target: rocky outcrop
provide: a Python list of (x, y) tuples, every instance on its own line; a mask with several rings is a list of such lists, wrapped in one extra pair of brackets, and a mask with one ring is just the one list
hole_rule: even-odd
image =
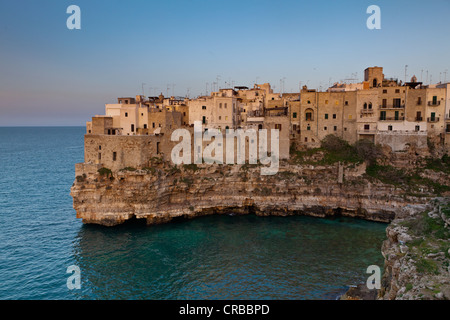
[(305, 215), (323, 217), (339, 215), (383, 222), (393, 221), (396, 211), (408, 204), (425, 203), (427, 199), (407, 196), (401, 189), (365, 178), (365, 166), (351, 166), (339, 169), (339, 165), (321, 166), (282, 164), (277, 175), (269, 176), (261, 176), (259, 167), (255, 165), (188, 165), (175, 167), (168, 164), (160, 163), (150, 168), (128, 168), (115, 172), (103, 171), (85, 164), (78, 168), (77, 177), (71, 190), (77, 217), (82, 219), (84, 223), (91, 223), (109, 226), (114, 226), (134, 218), (146, 220), (148, 224), (164, 223), (178, 217), (191, 218), (202, 215), (232, 213), (238, 214), (275, 215)]
[(386, 229), (387, 239), (383, 244), (382, 251), (385, 261), (385, 271), (382, 281), (382, 287), (379, 294), (379, 299), (392, 300), (396, 299), (405, 300), (430, 299), (450, 299), (450, 232), (449, 228), (450, 220), (450, 210), (449, 199), (436, 199), (427, 206), (418, 206), (406, 207), (397, 214), (397, 218)]

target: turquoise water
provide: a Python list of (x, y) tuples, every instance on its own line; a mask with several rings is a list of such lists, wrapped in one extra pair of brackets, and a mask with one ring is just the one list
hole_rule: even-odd
[[(332, 220), (303, 217), (210, 216), (158, 226), (147, 227), (140, 224), (128, 224), (111, 229), (98, 226), (85, 226), (76, 218), (69, 192), (74, 179), (74, 164), (83, 161), (83, 140), (84, 128), (0, 128), (0, 299), (334, 299), (350, 285), (364, 282), (368, 276), (365, 272), (369, 264), (383, 266), (383, 259), (380, 252), (381, 244), (385, 237), (385, 224), (342, 218)], [(71, 265), (78, 265), (81, 271), (81, 290), (69, 290), (65, 284), (69, 275), (65, 270)]]

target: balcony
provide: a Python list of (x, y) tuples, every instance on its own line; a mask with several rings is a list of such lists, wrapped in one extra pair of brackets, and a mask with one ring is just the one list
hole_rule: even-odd
[(428, 104), (428, 106), (439, 106), (440, 105), (440, 101), (429, 101)]
[(416, 122), (420, 122), (423, 121), (423, 117), (416, 117), (415, 120)]
[(362, 109), (361, 112), (362, 115), (369, 115), (374, 113), (374, 110), (372, 109)]
[(362, 130), (357, 130), (357, 133), (360, 135), (367, 135), (376, 134), (377, 132), (377, 130), (375, 129), (364, 129)]
[(388, 106), (382, 105), (381, 104), (380, 109), (404, 109), (405, 107), (405, 105), (395, 106)]
[(427, 117), (427, 122), (433, 123), (438, 122), (439, 122), (440, 118), (438, 117), (429, 117), (428, 119)]
[(405, 119), (405, 117), (404, 116), (401, 116), (397, 117), (380, 117), (379, 120), (382, 121), (404, 121)]

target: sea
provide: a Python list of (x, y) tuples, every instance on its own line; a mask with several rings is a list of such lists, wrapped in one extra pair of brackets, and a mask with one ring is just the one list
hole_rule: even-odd
[(385, 236), (386, 224), (347, 218), (324, 219), (300, 216), (286, 217), (268, 217), (224, 215), (203, 217), (155, 226), (138, 223), (130, 223), (111, 228), (93, 225), (84, 225), (76, 216), (70, 191), (75, 178), (74, 165), (83, 161), (84, 127), (0, 127), (0, 300), (204, 300), (242, 299), (251, 300), (334, 300), (351, 286), (367, 282), (367, 267), (375, 265), (383, 269), (384, 260), (381, 254), (381, 246)]

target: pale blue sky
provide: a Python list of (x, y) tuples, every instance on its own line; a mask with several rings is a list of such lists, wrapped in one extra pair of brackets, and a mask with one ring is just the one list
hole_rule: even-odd
[[(42, 1), (0, 0), (0, 126), (17, 125), (84, 125), (93, 115), (104, 113), (104, 103), (115, 102), (116, 96), (132, 96), (142, 93), (143, 82), (146, 96), (161, 92), (166, 93), (168, 84), (175, 84), (174, 93), (185, 96), (189, 87), (191, 97), (205, 92), (206, 83), (212, 83), (220, 74), (220, 85), (233, 81), (235, 85), (252, 86), (254, 82), (270, 82), (278, 91), (281, 79), (285, 78), (285, 91), (298, 90), (300, 81), (310, 87), (325, 89), (329, 83), (351, 77), (355, 72), (362, 81), (363, 71), (368, 66), (383, 66), (386, 76), (404, 79), (404, 66), (408, 65), (408, 78), (415, 74), (420, 79), (422, 70), (428, 70), (434, 81), (444, 80), (444, 70), (449, 69), (450, 43), (450, 1), (439, 0), (423, 1), (336, 1), (215, 1), (178, 1), (46, 0)], [(366, 29), (367, 7), (373, 4), (381, 6), (381, 30)], [(81, 8), (81, 30), (67, 30), (67, 7), (73, 3)]]

